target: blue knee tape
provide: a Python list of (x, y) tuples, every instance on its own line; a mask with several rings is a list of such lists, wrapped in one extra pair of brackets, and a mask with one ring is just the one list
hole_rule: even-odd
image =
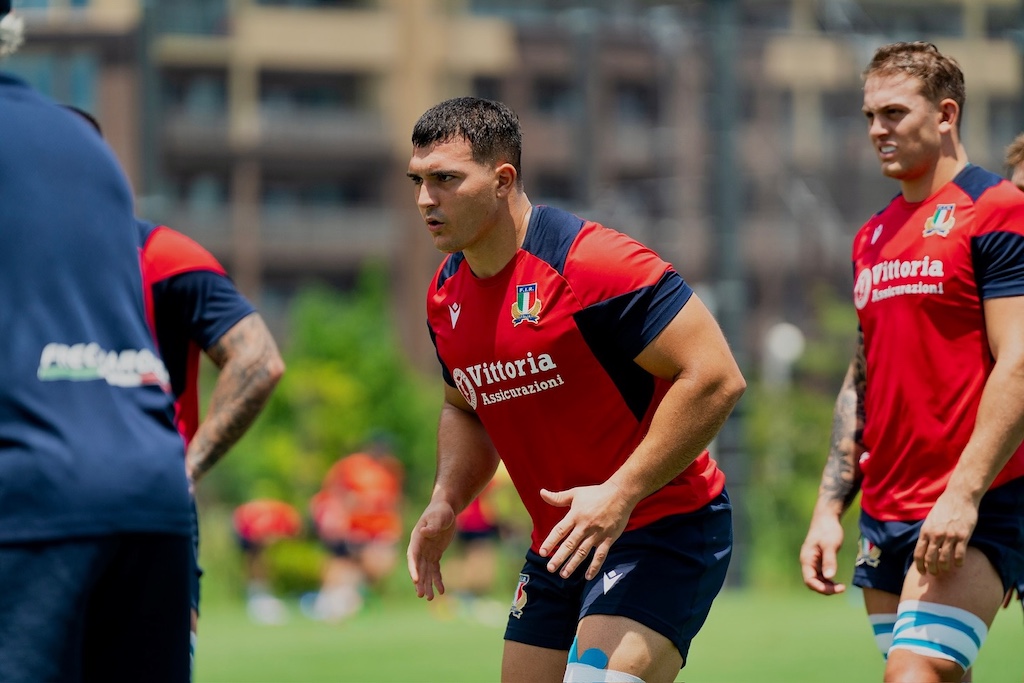
[(591, 666), (600, 669), (605, 669), (608, 665), (609, 658), (603, 651), (598, 648), (591, 648), (584, 651), (582, 655), (578, 655), (578, 636), (573, 642), (569, 652), (568, 659), (568, 664), (579, 663)]

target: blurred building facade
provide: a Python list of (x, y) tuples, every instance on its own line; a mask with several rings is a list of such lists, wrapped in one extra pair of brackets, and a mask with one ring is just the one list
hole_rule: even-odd
[[(424, 288), (439, 259), (423, 232), (404, 173), (412, 123), (424, 109), (446, 97), (472, 93), (505, 101), (519, 113), (525, 130), (524, 181), (533, 202), (557, 204), (632, 234), (661, 251), (693, 283), (739, 278), (745, 285), (751, 337), (776, 320), (805, 316), (810, 285), (822, 281), (840, 290), (849, 285), (848, 249), (853, 230), (898, 190), (879, 174), (860, 109), (860, 72), (877, 46), (895, 40), (931, 40), (962, 63), (969, 83), (963, 133), (972, 161), (999, 171), (1003, 148), (1024, 125), (1021, 62), (1022, 0), (707, 0), (700, 2), (617, 0), (14, 0), (28, 21), (28, 45), (7, 65), (56, 97), (96, 113), (138, 192), (142, 214), (191, 234), (221, 258), (243, 290), (271, 309), (298, 287), (314, 279), (346, 285), (367, 259), (384, 261), (395, 275), (397, 318), (412, 356), (429, 366), (433, 356), (422, 325)], [(725, 175), (714, 170), (723, 153), (712, 133), (724, 127), (736, 150)], [(733, 5), (734, 31), (724, 32), (708, 17), (717, 5)], [(712, 106), (719, 89), (735, 88), (735, 105), (724, 112)], [(734, 215), (735, 242), (722, 243), (721, 215)], [(727, 84), (711, 61), (717, 53), (735, 75)], [(722, 248), (740, 250), (735, 260), (720, 258)]]

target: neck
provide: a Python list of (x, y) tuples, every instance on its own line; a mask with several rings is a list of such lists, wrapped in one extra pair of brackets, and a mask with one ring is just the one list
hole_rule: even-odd
[(514, 257), (524, 242), (533, 208), (525, 194), (517, 193), (509, 203), (507, 212), (503, 212), (488, 238), (462, 252), (474, 275), (479, 278), (492, 277), (502, 270)]
[(925, 200), (955, 178), (968, 164), (968, 160), (964, 147), (957, 142), (948, 152), (944, 150), (938, 161), (929, 172), (917, 178), (901, 181), (901, 189), (904, 199), (909, 202), (916, 203)]

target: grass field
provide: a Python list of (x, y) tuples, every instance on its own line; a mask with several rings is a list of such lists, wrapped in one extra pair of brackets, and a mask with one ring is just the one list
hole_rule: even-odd
[[(248, 621), (241, 605), (224, 603), (205, 606), (200, 628), (196, 665), (196, 683), (325, 683), (486, 682), (499, 680), (502, 628), (451, 615), (442, 618), (424, 602), (395, 600), (372, 604), (354, 619), (335, 626), (308, 621), (295, 610), (288, 624), (281, 626), (259, 626)], [(708, 622), (693, 643), (689, 663), (676, 680), (691, 683), (859, 683), (881, 680), (882, 661), (874, 646), (858, 596), (819, 597), (807, 592), (758, 593), (726, 592), (717, 601)], [(977, 663), (974, 680), (980, 683), (1021, 683), (1024, 678), (1024, 628), (1019, 603), (999, 614)]]

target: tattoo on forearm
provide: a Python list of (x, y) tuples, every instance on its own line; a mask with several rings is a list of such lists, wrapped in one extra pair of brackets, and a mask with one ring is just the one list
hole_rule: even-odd
[(857, 352), (845, 379), (837, 400), (834, 415), (828, 456), (822, 478), (820, 496), (825, 499), (841, 502), (843, 510), (847, 509), (856, 496), (860, 484), (859, 455), (863, 451), (864, 403), (864, 393), (866, 381), (863, 347), (863, 335), (858, 338)]
[(242, 320), (206, 352), (221, 370), (212, 394), (208, 412), (189, 447), (188, 466), (192, 479), (197, 480), (214, 466), (241, 437), (253, 422), (266, 403), (283, 370), (276, 345), (259, 316), (253, 315)]
[(837, 401), (831, 434), (829, 452), (821, 483), (821, 494), (827, 498), (841, 502), (845, 511), (857, 493), (854, 431), (853, 424), (855, 420), (856, 401), (851, 392), (844, 390)]

